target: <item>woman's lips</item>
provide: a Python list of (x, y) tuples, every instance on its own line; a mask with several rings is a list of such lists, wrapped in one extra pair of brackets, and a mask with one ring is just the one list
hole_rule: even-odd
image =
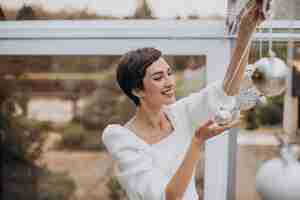
[(172, 96), (174, 95), (175, 91), (172, 89), (165, 91), (162, 92), (163, 95)]

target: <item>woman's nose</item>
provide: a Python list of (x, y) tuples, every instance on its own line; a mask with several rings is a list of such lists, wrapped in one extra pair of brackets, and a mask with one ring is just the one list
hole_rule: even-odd
[(173, 76), (167, 76), (166, 79), (165, 84), (167, 87), (171, 87), (175, 85), (175, 81)]

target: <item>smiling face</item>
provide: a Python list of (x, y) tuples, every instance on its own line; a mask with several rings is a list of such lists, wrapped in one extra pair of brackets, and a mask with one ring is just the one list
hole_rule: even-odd
[(143, 86), (144, 86), (142, 90), (136, 92), (138, 96), (141, 96), (140, 100), (142, 104), (147, 104), (154, 107), (159, 108), (163, 105), (171, 104), (175, 102), (175, 79), (172, 68), (168, 65), (166, 61), (161, 57), (156, 61), (149, 66), (146, 70), (145, 76), (143, 80)]

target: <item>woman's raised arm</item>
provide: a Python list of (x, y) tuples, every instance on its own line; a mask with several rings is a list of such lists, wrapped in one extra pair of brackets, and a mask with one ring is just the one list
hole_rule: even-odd
[(230, 96), (234, 96), (234, 95), (238, 94), (241, 81), (242, 81), (245, 69), (248, 62), (249, 50), (251, 48), (248, 48), (250, 44), (251, 37), (257, 26), (263, 21), (265, 17), (263, 11), (263, 1), (270, 1), (268, 0), (256, 0), (254, 4), (248, 9), (241, 19), (239, 29), (237, 34), (237, 38), (236, 45), (234, 49), (233, 54), (231, 58), (230, 63), (226, 72), (225, 77), (223, 81), (223, 88), (226, 94)]

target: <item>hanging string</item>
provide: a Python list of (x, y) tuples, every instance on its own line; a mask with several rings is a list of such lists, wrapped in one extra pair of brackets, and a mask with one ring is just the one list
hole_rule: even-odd
[(232, 83), (237, 74), (240, 69), (240, 67), (242, 63), (242, 62), (247, 54), (247, 53), (250, 48), (253, 38), (253, 36), (251, 36), (246, 46), (246, 47), (243, 52), (241, 57), (235, 70), (232, 76), (230, 77), (233, 77), (229, 80), (228, 84), (228, 88), (231, 88)]
[(272, 40), (273, 33), (273, 29), (272, 25), (273, 27), (272, 20), (272, 15), (270, 14), (267, 18), (266, 20), (269, 20), (269, 37), (268, 39), (269, 47), (268, 51), (270, 52), (268, 52), (270, 57), (276, 56), (274, 55), (275, 53), (273, 51), (273, 45), (272, 47), (273, 39)]
[[(263, 39), (261, 36), (259, 39), (259, 45), (258, 43), (259, 49), (259, 59), (263, 57)], [(262, 33), (263, 33), (263, 32), (262, 28), (258, 29), (259, 31), (257, 32)]]
[[(294, 46), (293, 39), (293, 32), (294, 34), (293, 28), (294, 22), (294, 18), (296, 18), (296, 14), (295, 16), (297, 10), (297, 6), (295, 5), (293, 5), (294, 9), (291, 15), (288, 31), (288, 39), (287, 43), (288, 57), (288, 66), (289, 64), (292, 68), (293, 62), (293, 50)], [(296, 4), (295, 1), (294, 4)]]

